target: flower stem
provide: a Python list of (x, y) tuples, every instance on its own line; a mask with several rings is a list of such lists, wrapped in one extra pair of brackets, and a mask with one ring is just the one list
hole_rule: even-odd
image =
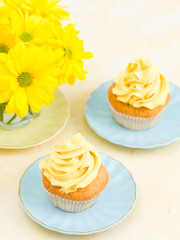
[(3, 122), (3, 118), (4, 110), (0, 105), (0, 121)]
[(14, 114), (12, 118), (6, 123), (9, 124), (16, 118), (16, 114)]
[(32, 116), (33, 114), (33, 113), (30, 107), (29, 108), (29, 112)]
[(4, 118), (4, 114), (6, 106), (7, 106), (7, 102), (3, 103), (1, 103), (0, 106), (0, 121), (3, 122)]

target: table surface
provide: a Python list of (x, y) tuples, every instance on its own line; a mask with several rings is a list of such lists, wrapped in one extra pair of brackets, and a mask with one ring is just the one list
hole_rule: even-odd
[[(69, 5), (69, 10), (73, 22), (77, 22), (77, 28), (81, 31), (80, 36), (85, 42), (86, 49), (94, 52), (94, 58), (85, 62), (86, 69), (89, 73), (85, 82), (78, 81), (73, 87), (65, 85), (60, 88), (68, 100), (71, 110), (71, 115), (67, 125), (61, 133), (51, 140), (39, 146), (22, 150), (0, 150), (0, 184), (0, 239), (22, 240), (73, 239), (92, 240), (96, 239), (151, 240), (180, 240), (180, 192), (179, 188), (180, 178), (179, 170), (180, 164), (180, 140), (165, 147), (147, 150), (131, 149), (114, 145), (96, 135), (88, 126), (84, 116), (84, 106), (91, 92), (101, 84), (114, 78), (127, 64), (131, 59), (144, 55), (150, 56), (152, 60), (168, 78), (170, 82), (180, 86), (180, 4), (179, 0), (145, 0), (121, 0), (75, 0), (63, 0), (62, 4)], [(38, 158), (49, 152), (57, 142), (62, 140), (66, 137), (70, 137), (79, 131), (100, 151), (110, 155), (121, 162), (132, 174), (137, 185), (137, 202), (131, 214), (120, 224), (105, 232), (86, 236), (69, 236), (50, 231), (33, 222), (22, 209), (18, 197), (18, 182), (25, 169)]]

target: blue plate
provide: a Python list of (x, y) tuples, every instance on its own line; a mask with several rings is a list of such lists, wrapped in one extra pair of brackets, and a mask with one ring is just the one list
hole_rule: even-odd
[(107, 91), (108, 87), (112, 84), (112, 81), (105, 83), (93, 92), (87, 102), (85, 114), (87, 121), (89, 125), (98, 135), (107, 140), (115, 144), (127, 147), (134, 148), (143, 148), (145, 149), (158, 147), (166, 145), (180, 139), (180, 88), (179, 88), (172, 84), (170, 84), (170, 88), (171, 100), (169, 104), (165, 110), (158, 124), (152, 128), (147, 130), (141, 131), (137, 131), (129, 130), (119, 125), (114, 119), (107, 100)]
[(31, 218), (38, 223), (46, 228), (65, 234), (80, 235), (85, 235), (100, 232), (110, 228), (121, 222), (131, 211), (136, 199), (136, 185), (129, 171), (119, 162), (104, 154), (100, 154), (102, 159), (102, 163), (105, 165), (110, 177), (108, 185), (102, 193), (96, 203), (90, 208), (84, 211), (76, 213), (71, 213), (63, 211), (58, 208), (54, 207), (42, 186), (39, 166), (39, 162), (44, 158), (39, 159), (26, 170), (19, 183), (19, 196), (22, 207)]

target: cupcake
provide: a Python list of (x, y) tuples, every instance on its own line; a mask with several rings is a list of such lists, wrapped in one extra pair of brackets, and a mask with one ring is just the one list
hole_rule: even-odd
[(160, 73), (159, 69), (154, 65), (150, 61), (148, 57), (140, 57), (134, 61), (129, 63), (125, 71), (120, 72), (119, 76), (115, 80), (113, 84), (109, 87), (108, 92), (108, 101), (114, 117), (117, 122), (124, 127), (129, 129), (136, 130), (144, 130), (152, 127), (157, 124), (164, 110), (168, 104), (170, 100), (169, 86), (166, 77)]
[(52, 202), (55, 206), (63, 210), (70, 212), (76, 212), (84, 210), (92, 206), (96, 201), (101, 193), (108, 183), (109, 179), (109, 176), (105, 168), (101, 162), (101, 159), (98, 153), (94, 147), (86, 141), (84, 137), (80, 134), (76, 134), (70, 139), (65, 140), (61, 143), (57, 144), (54, 149), (50, 154), (46, 156), (46, 159), (40, 162), (39, 166), (42, 171), (41, 173), (42, 177), (42, 183), (44, 188)]

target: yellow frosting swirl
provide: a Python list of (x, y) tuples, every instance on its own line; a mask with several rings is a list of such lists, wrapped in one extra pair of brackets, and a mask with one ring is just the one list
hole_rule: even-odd
[(50, 181), (53, 186), (59, 186), (62, 188), (59, 190), (67, 194), (71, 192), (75, 192), (79, 188), (83, 188), (90, 184), (97, 176), (99, 168), (101, 164), (101, 160), (99, 155), (93, 146), (86, 142), (85, 138), (80, 134), (76, 134), (69, 140), (65, 140), (61, 143), (60, 143), (55, 146), (55, 150), (50, 153), (50, 156), (46, 156), (46, 160), (42, 160), (39, 165), (40, 169), (43, 169), (43, 173), (46, 178)]
[(161, 74), (159, 70), (155, 65), (151, 64), (148, 57), (140, 57), (134, 61), (129, 63), (125, 71), (122, 71), (119, 75), (115, 80), (115, 86), (113, 89), (113, 93), (117, 96), (117, 100), (122, 102), (127, 103), (137, 108), (141, 107), (145, 107), (151, 109), (153, 109), (160, 105), (164, 105), (169, 92), (169, 87), (167, 79)]

